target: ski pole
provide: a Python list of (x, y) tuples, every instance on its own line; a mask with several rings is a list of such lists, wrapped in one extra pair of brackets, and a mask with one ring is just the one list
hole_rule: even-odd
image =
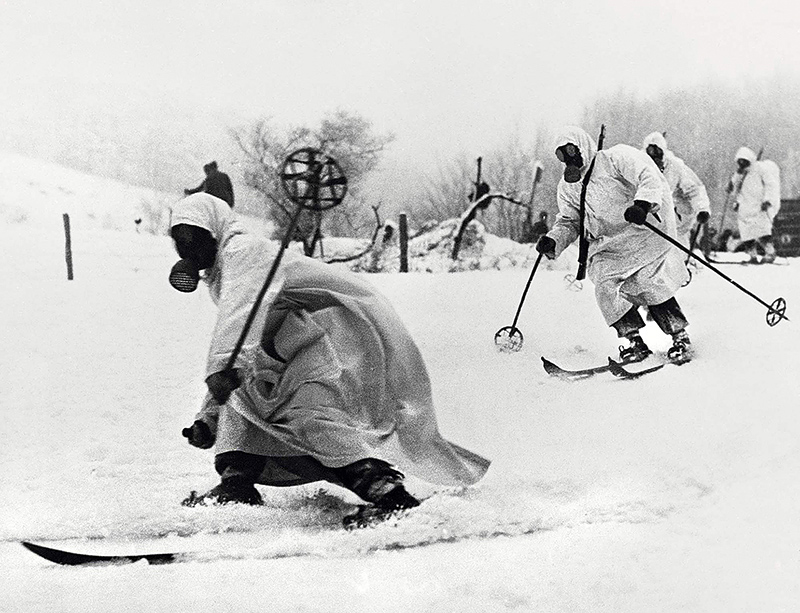
[(301, 212), (303, 208), (298, 206), (290, 221), (278, 252), (272, 264), (265, 281), (255, 300), (235, 346), (226, 364), (225, 370), (232, 369), (241, 350), (261, 304), (272, 282), (295, 229)]
[(717, 234), (717, 240), (721, 237), (723, 232), (728, 208), (732, 200), (735, 200), (736, 196), (738, 196), (738, 189), (732, 189), (727, 195), (725, 201)]
[[(278, 253), (273, 261), (266, 279), (257, 296), (235, 346), (226, 364), (225, 370), (232, 369), (241, 350), (261, 304), (276, 274), (285, 252), (288, 247), (302, 211), (308, 209), (320, 212), (339, 205), (347, 192), (347, 181), (339, 166), (333, 158), (328, 157), (323, 161), (317, 159), (321, 152), (311, 148), (304, 148), (296, 151), (286, 158), (281, 174), (281, 181), (288, 196), (297, 206), (284, 235)], [(320, 195), (321, 188), (328, 188), (328, 194)], [(321, 176), (327, 171), (325, 179)], [(296, 171), (298, 167), (305, 170)], [(321, 202), (328, 203), (321, 206)]]
[[(689, 248), (690, 253), (694, 249), (696, 241), (702, 229), (705, 225), (705, 223), (698, 223), (691, 233), (690, 239)], [(687, 255), (687, 258), (684, 264), (688, 265), (691, 256)]]
[(707, 261), (686, 248), (679, 242), (645, 220), (642, 225), (680, 249), (712, 270), (724, 279), (755, 300), (767, 308), (766, 321), (769, 326), (774, 326), (783, 319), (789, 321), (789, 318), (785, 316), (786, 302), (782, 297), (775, 299), (772, 304), (768, 304), (756, 295), (745, 288), (715, 267)]
[[(588, 186), (594, 167), (597, 155), (596, 153), (591, 162), (581, 182), (582, 186), (580, 195), (579, 218), (579, 246), (578, 269), (575, 276), (576, 280), (581, 281), (586, 277), (589, 243), (585, 233), (586, 195)], [(597, 152), (601, 151), (603, 147), (605, 136), (605, 124), (601, 124), (600, 132), (597, 144)]]
[(522, 307), (534, 276), (542, 258), (543, 253), (539, 253), (525, 287), (520, 300), (512, 325), (501, 328), (495, 335), (494, 339), (497, 346), (504, 351), (520, 351), (524, 340), (521, 332), (516, 326)]
[[(691, 234), (689, 246), (689, 252), (693, 251), (696, 241), (702, 229), (707, 227), (706, 223), (697, 223)], [(691, 281), (693, 277), (693, 272), (689, 267), (689, 263), (691, 258), (687, 254), (687, 257), (684, 263), (687, 269), (689, 276), (688, 280), (681, 286), (684, 287), (688, 285)]]

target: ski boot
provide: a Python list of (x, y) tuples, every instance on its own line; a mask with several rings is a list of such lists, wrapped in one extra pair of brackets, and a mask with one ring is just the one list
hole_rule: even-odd
[(341, 475), (346, 486), (372, 505), (361, 505), (355, 513), (347, 516), (343, 520), (343, 524), (346, 529), (366, 527), (383, 521), (399, 511), (419, 506), (420, 502), (407, 491), (402, 483), (404, 475), (391, 467), (388, 463), (373, 458), (369, 458), (344, 468)]
[(620, 362), (624, 364), (629, 363), (640, 362), (652, 354), (652, 352), (642, 339), (640, 335), (636, 334), (627, 338), (631, 344), (628, 347), (620, 346), (619, 351)]
[(693, 356), (691, 342), (685, 330), (681, 330), (672, 335), (673, 340), (673, 344), (667, 353), (667, 357), (671, 363), (680, 365), (690, 361)]
[(372, 505), (360, 505), (356, 512), (343, 518), (343, 527), (348, 530), (373, 526), (386, 520), (401, 511), (419, 506), (421, 502), (406, 491), (404, 486), (399, 484)]
[(237, 503), (257, 506), (263, 504), (263, 500), (260, 494), (252, 483), (245, 483), (232, 479), (224, 480), (218, 485), (200, 496), (193, 490), (190, 494), (181, 504), (188, 507), (215, 505), (224, 505), (232, 503)]

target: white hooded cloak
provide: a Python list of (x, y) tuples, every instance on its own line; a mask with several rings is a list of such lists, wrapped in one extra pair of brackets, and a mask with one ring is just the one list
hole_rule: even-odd
[(670, 188), (676, 215), (676, 229), (678, 238), (687, 248), (689, 245), (689, 235), (696, 222), (697, 214), (701, 212), (710, 212), (710, 203), (706, 188), (695, 172), (680, 158), (667, 148), (666, 140), (661, 132), (653, 132), (644, 139), (642, 149), (645, 150), (651, 144), (658, 146), (664, 153), (663, 161), (664, 165), (663, 174)]
[[(745, 159), (751, 162), (742, 174), (737, 172), (731, 177), (731, 182), (736, 195), (735, 201), (738, 217), (738, 227), (742, 241), (749, 241), (771, 235), (773, 230), (773, 221), (780, 209), (781, 204), (780, 193), (780, 174), (779, 167), (771, 160), (758, 161), (756, 155), (750, 148), (742, 147), (736, 152), (735, 159)], [(767, 201), (772, 204), (765, 212), (762, 208), (762, 203)]]
[[(424, 480), (444, 485), (467, 485), (477, 482), (487, 471), (490, 461), (442, 438), (438, 430), (428, 373), (418, 348), (390, 303), (360, 276), (287, 251), (234, 366), (243, 373), (243, 383), (221, 407), (208, 394), (198, 418), (217, 426), (215, 452), (241, 451), (273, 458), (258, 481), (266, 485), (291, 485), (318, 480), (304, 460), (310, 456), (326, 467), (338, 468), (368, 457), (383, 459)], [(271, 242), (246, 232), (236, 220), (236, 215), (224, 201), (202, 193), (186, 197), (174, 206), (171, 224), (187, 223), (208, 229), (220, 245), (216, 262), (205, 279), (219, 312), (209, 351), (207, 375), (224, 369), (278, 250)]]
[(580, 127), (568, 126), (557, 136), (555, 148), (571, 143), (580, 149), (584, 164), (581, 170), (581, 181), (569, 183), (562, 178), (557, 189), (558, 215), (548, 235), (556, 241), (556, 256), (578, 238), (582, 181), (596, 153), (596, 160), (587, 188), (585, 206), (585, 227), (589, 245), (587, 273), (594, 285), (597, 302), (607, 324), (613, 325), (633, 306), (660, 304), (671, 298), (687, 279), (688, 275), (680, 250), (647, 228), (624, 220), (625, 209), (638, 199), (655, 204), (660, 221), (652, 214), (648, 214), (647, 221), (671, 237), (676, 235), (675, 215), (669, 187), (659, 169), (647, 154), (628, 145), (620, 144), (598, 152), (594, 140)]

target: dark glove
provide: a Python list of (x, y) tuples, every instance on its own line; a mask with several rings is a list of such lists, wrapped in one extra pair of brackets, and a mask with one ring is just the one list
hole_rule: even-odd
[(697, 215), (696, 219), (698, 224), (702, 225), (703, 224), (707, 223), (710, 217), (710, 213), (707, 211), (700, 211)]
[(209, 427), (204, 421), (196, 420), (191, 427), (185, 428), (182, 431), (182, 435), (189, 440), (188, 441), (191, 445), (202, 449), (206, 449), (210, 448), (214, 445), (215, 439)]
[(229, 398), (231, 393), (241, 385), (241, 381), (237, 369), (230, 369), (217, 372), (207, 377), (206, 382), (209, 391), (218, 404), (224, 404)]
[(556, 244), (554, 240), (550, 237), (546, 235), (542, 235), (539, 239), (536, 245), (536, 250), (550, 259), (555, 259), (555, 252)]
[(767, 211), (771, 206), (771, 202), (767, 201), (763, 201), (761, 205), (761, 210), (763, 211)]
[(652, 207), (652, 203), (641, 200), (636, 200), (633, 204), (626, 209), (624, 213), (624, 219), (629, 222), (640, 225), (645, 222), (647, 214)]

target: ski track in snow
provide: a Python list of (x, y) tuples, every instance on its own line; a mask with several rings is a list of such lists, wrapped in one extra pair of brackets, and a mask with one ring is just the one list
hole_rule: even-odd
[[(439, 491), (406, 518), (367, 530), (347, 534), (338, 529), (341, 516), (357, 502), (350, 494), (333, 486), (265, 490), (266, 508), (185, 509), (177, 504), (188, 491), (213, 485), (211, 456), (188, 447), (180, 437), (180, 427), (190, 421), (202, 395), (202, 360), (215, 311), (203, 291), (186, 297), (171, 290), (164, 279), (174, 256), (167, 238), (96, 231), (76, 235), (76, 281), (64, 282), (58, 236), (40, 236), (36, 258), (29, 258), (29, 234), (9, 231), (5, 243), (16, 247), (19, 285), (3, 299), (12, 325), (20, 331), (2, 365), (19, 383), (6, 397), (10, 443), (3, 451), (8, 478), (0, 540), (128, 540), (245, 534), (262, 545), (245, 547), (243, 555), (273, 557), (304, 554), (330, 556), (488, 536), (525, 534), (584, 523), (613, 522), (655, 522), (700, 500), (715, 488), (708, 475), (680, 466), (679, 453), (674, 467), (652, 466), (653, 475), (604, 464), (599, 457), (606, 447), (593, 441), (591, 421), (641, 419), (644, 411), (663, 413), (666, 397), (680, 401), (680, 390), (671, 390), (663, 397), (652, 394), (686, 378), (704, 377), (711, 362), (705, 358), (708, 331), (700, 328), (695, 340), (699, 355), (697, 362), (632, 383), (601, 375), (591, 382), (565, 382), (547, 377), (539, 362), (539, 351), (571, 368), (603, 361), (615, 341), (599, 323), (590, 291), (567, 292), (560, 270), (543, 270), (535, 280), (519, 325), (527, 337), (521, 353), (499, 354), (492, 344), (494, 330), (510, 322), (527, 271), (477, 272), (443, 275), (373, 275), (374, 282), (393, 298), (429, 360), (444, 433), (457, 441), (470, 440), (495, 461), (487, 478), (476, 487), (458, 492)], [(562, 446), (567, 469), (541, 475), (536, 464)], [(622, 432), (619, 441), (636, 446), (636, 432)], [(686, 311), (696, 313), (694, 295), (686, 290)], [(648, 328), (654, 348), (667, 341)], [(463, 436), (450, 434), (464, 418)], [(417, 491), (433, 494), (431, 487), (417, 482)], [(603, 425), (596, 436), (608, 437)]]

